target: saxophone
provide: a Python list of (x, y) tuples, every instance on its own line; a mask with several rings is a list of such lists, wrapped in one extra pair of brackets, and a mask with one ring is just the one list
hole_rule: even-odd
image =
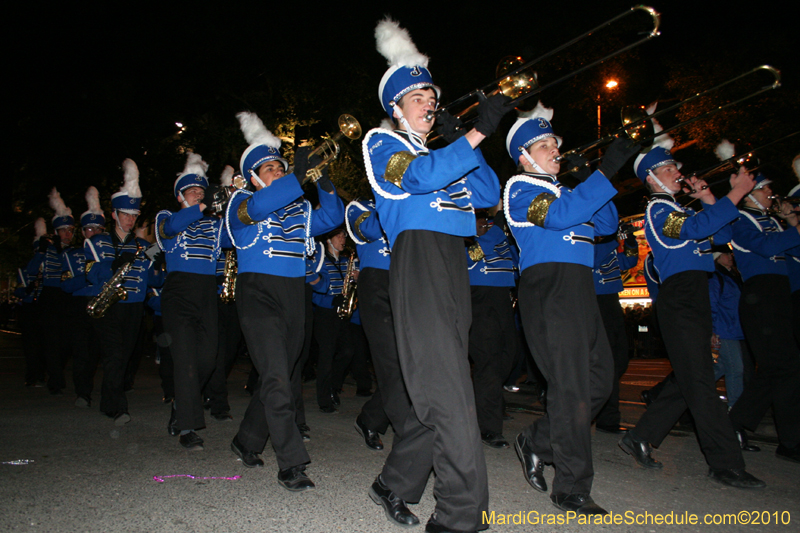
[(123, 286), (125, 277), (129, 272), (133, 266), (133, 262), (121, 266), (103, 287), (100, 293), (91, 300), (87, 306), (87, 312), (93, 318), (99, 318), (103, 317), (111, 306), (119, 300), (127, 300), (127, 291)]
[(356, 256), (355, 252), (351, 252), (343, 284), (342, 291), (343, 303), (337, 307), (337, 314), (339, 318), (345, 319), (349, 319), (352, 315), (356, 308), (357, 304), (356, 290), (357, 284), (353, 276), (355, 268), (355, 264)]
[(235, 302), (235, 292), (238, 267), (236, 251), (232, 249), (225, 252), (225, 263), (223, 277), (222, 289), (220, 294), (220, 298), (223, 303), (229, 304)]
[(102, 318), (111, 306), (120, 300), (127, 300), (127, 291), (123, 286), (125, 277), (131, 270), (135, 261), (139, 256), (142, 251), (142, 246), (138, 245), (134, 260), (121, 266), (114, 274), (104, 285), (100, 293), (91, 300), (87, 306), (87, 313), (93, 318)]

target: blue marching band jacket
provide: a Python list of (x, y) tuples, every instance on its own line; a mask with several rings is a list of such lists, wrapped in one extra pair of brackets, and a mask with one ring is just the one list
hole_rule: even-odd
[(88, 280), (86, 274), (86, 259), (85, 250), (81, 248), (71, 248), (62, 254), (62, 277), (61, 288), (64, 292), (72, 294), (74, 296), (88, 296), (92, 297), (98, 295), (102, 289), (102, 286), (91, 284)]
[(518, 275), (518, 258), (515, 251), (510, 247), (505, 234), (499, 226), (491, 226), (484, 235), (476, 237), (476, 243), (468, 247), (466, 251), (470, 282), (470, 286), (481, 286), (514, 287)]
[(616, 238), (612, 238), (605, 242), (595, 244), (593, 275), (596, 294), (614, 294), (623, 291), (622, 273), (636, 266), (638, 262), (638, 248), (625, 247), (623, 252), (618, 251), (619, 244)]
[(209, 275), (215, 276), (217, 271), (217, 260), (220, 256), (221, 247), (227, 244), (223, 240), (227, 241), (222, 234), (222, 220), (214, 217), (203, 216), (198, 204), (191, 207), (182, 209), (175, 213), (166, 210), (158, 213), (155, 220), (155, 228), (156, 238), (160, 248), (165, 252), (168, 272), (184, 272)]
[[(150, 243), (143, 239), (137, 237), (132, 233), (128, 235), (124, 243), (119, 241), (116, 234), (102, 233), (84, 241), (84, 249), (87, 262), (86, 275), (88, 281), (102, 289), (103, 285), (115, 274), (112, 264), (116, 258), (125, 253), (134, 254), (149, 247)], [(153, 269), (153, 262), (143, 254), (138, 254), (131, 269), (124, 278), (123, 286), (127, 292), (127, 298), (119, 303), (126, 304), (141, 302), (145, 300), (148, 285), (159, 285), (162, 281), (162, 274)]]
[(375, 268), (385, 270), (389, 270), (391, 259), (391, 250), (379, 220), (375, 202), (371, 200), (354, 200), (347, 205), (345, 211), (345, 221), (347, 233), (357, 246), (357, 253), (361, 269), (368, 268)]
[[(62, 263), (61, 254), (52, 243), (48, 245), (45, 252), (38, 251), (38, 241), (36, 241), (37, 248), (33, 258), (29, 263), (27, 267), (27, 273), (30, 278), (35, 279), (41, 271), (42, 286), (47, 287), (56, 287), (60, 288), (62, 275)], [(62, 248), (62, 252), (71, 249), (69, 246)]]
[(547, 263), (574, 263), (592, 268), (594, 261), (594, 234), (608, 235), (616, 232), (618, 224), (617, 210), (611, 200), (618, 192), (599, 171), (595, 171), (586, 181), (571, 189), (565, 187), (552, 175), (527, 173), (514, 176), (507, 183), (504, 196), (504, 208), (509, 225), (520, 249), (520, 272), (533, 265)]
[(367, 176), (375, 194), (377, 210), (380, 215), (380, 222), (388, 238), (389, 245), (393, 246), (400, 233), (406, 230), (429, 230), (451, 235), (466, 237), (475, 235), (475, 208), (487, 208), (495, 205), (499, 196), (499, 182), (497, 176), (485, 161), (479, 149), (473, 149), (464, 137), (439, 150), (424, 150), (413, 145), (405, 132), (376, 128), (367, 132), (362, 144)]
[[(317, 306), (331, 309), (335, 308), (334, 299), (342, 294), (344, 278), (347, 272), (349, 256), (340, 255), (338, 259), (328, 254), (323, 254), (323, 259), (322, 266), (319, 272), (321, 280), (313, 289), (312, 299), (312, 303)], [(355, 268), (358, 268), (359, 262), (356, 258)]]
[(306, 274), (306, 258), (314, 253), (314, 236), (325, 233), (339, 226), (344, 216), (342, 203), (337, 195), (319, 190), (320, 208), (312, 211), (310, 203), (302, 197), (303, 192), (293, 173), (272, 182), (272, 184), (254, 193), (246, 190), (237, 190), (231, 198), (227, 209), (225, 221), (228, 234), (237, 251), (238, 273), (258, 273), (286, 277), (304, 278)]
[(644, 275), (648, 291), (652, 304), (655, 305), (660, 287), (660, 278), (654, 264), (654, 258), (651, 250), (646, 257), (644, 263)]
[(715, 244), (724, 244), (730, 241), (731, 233), (730, 223), (738, 217), (739, 212), (730, 200), (725, 196), (712, 205), (704, 204), (702, 211), (696, 212), (690, 208), (680, 206), (670, 194), (658, 193), (652, 195), (645, 214), (645, 235), (654, 257), (654, 265), (662, 284), (671, 276), (681, 272), (695, 270), (713, 272), (715, 268), (711, 248)]
[(733, 225), (733, 235), (732, 244), (737, 265), (744, 281), (759, 274), (771, 274), (788, 275), (786, 260), (784, 252), (800, 245), (800, 235), (794, 227), (789, 231), (784, 232), (777, 220), (758, 209), (746, 208), (739, 211), (741, 215), (737, 222)]
[[(324, 260), (324, 245), (320, 242), (316, 242), (314, 252), (314, 254), (306, 257), (306, 283), (311, 283), (319, 278), (320, 278)], [(311, 285), (314, 291), (324, 292), (323, 284), (319, 282)]]

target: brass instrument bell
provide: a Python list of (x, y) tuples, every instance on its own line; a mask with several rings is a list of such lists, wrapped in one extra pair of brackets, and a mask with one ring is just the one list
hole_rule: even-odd
[(349, 114), (342, 114), (338, 120), (339, 131), (332, 136), (323, 139), (319, 146), (310, 153), (308, 158), (319, 155), (323, 160), (320, 164), (315, 167), (308, 170), (304, 181), (310, 180), (316, 182), (321, 176), (321, 170), (326, 166), (336, 159), (339, 153), (339, 146), (337, 142), (343, 137), (353, 140), (360, 138), (362, 134), (362, 129), (357, 119)]

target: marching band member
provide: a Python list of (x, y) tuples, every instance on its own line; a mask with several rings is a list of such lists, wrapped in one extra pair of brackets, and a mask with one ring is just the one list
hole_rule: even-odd
[(61, 289), (62, 263), (62, 253), (70, 248), (74, 235), (74, 220), (71, 209), (66, 206), (58, 191), (54, 187), (48, 196), (50, 206), (55, 212), (52, 222), (56, 235), (51, 238), (43, 237), (39, 239), (39, 248), (28, 268), (29, 275), (36, 276), (41, 268), (42, 280), (42, 292), (39, 300), (40, 310), (40, 320), (45, 356), (45, 366), (48, 377), (47, 386), (51, 394), (62, 394), (66, 384), (64, 376), (64, 366), (70, 351), (69, 333), (72, 313), (63, 314), (71, 302), (69, 295)]
[[(73, 348), (73, 380), (76, 396), (75, 406), (91, 408), (91, 396), (96, 368), (101, 355), (98, 337), (97, 324), (86, 312), (86, 306), (91, 299), (99, 294), (102, 287), (89, 283), (85, 274), (86, 254), (84, 247), (70, 249), (62, 255), (62, 278), (61, 287), (63, 291), (73, 296), (73, 303), (70, 307), (70, 315), (73, 321), (69, 333)], [(99, 194), (96, 188), (92, 186), (86, 192), (88, 210), (81, 215), (80, 220), (82, 235), (86, 240), (105, 231), (105, 217), (99, 203)]]
[(399, 359), (415, 415), (406, 418), (402, 442), (396, 444), (373, 488), (391, 519), (395, 511), (407, 501), (418, 502), (427, 484), (429, 459), (436, 474), (434, 490), (438, 502), (426, 528), (427, 532), (470, 531), (486, 528), (480, 513), (488, 508), (488, 492), (486, 470), (477, 422), (467, 351), (471, 316), (469, 284), (462, 239), (475, 233), (475, 208), (494, 207), (499, 197), (499, 181), (482, 156), (477, 146), (496, 129), (500, 119), (510, 110), (505, 97), (492, 97), (480, 104), (478, 125), (447, 147), (435, 151), (427, 148), (424, 140), (434, 124), (425, 118), (436, 109), (439, 93), (427, 68), (428, 58), (418, 52), (407, 32), (390, 19), (381, 21), (375, 31), (379, 51), (387, 58), (390, 66), (380, 82), (379, 97), (384, 110), (396, 123), (395, 132), (379, 128), (369, 131), (362, 143), (368, 178), (375, 194), (378, 214), (392, 249), (389, 288)]
[(350, 255), (340, 255), (345, 246), (346, 236), (344, 228), (337, 228), (329, 234), (325, 240), (325, 251), (320, 275), (322, 279), (319, 287), (315, 287), (312, 297), (314, 308), (314, 335), (319, 347), (316, 384), (318, 405), (323, 413), (334, 413), (339, 403), (338, 388), (334, 388), (334, 379), (335, 373), (343, 374), (353, 355), (352, 331), (349, 317), (339, 317), (336, 310), (343, 301), (342, 293)]
[[(469, 338), (469, 354), (474, 363), (473, 380), (477, 417), (483, 443), (494, 448), (505, 448), (509, 446), (503, 435), (503, 382), (510, 372), (518, 349), (518, 337), (510, 292), (516, 285), (518, 260), (508, 243), (507, 238), (499, 224), (488, 225), (487, 214), (484, 210), (476, 216), (476, 240), (466, 250), (471, 292), (472, 322)], [(501, 211), (497, 217), (498, 221), (503, 218)]]
[(240, 159), (242, 175), (248, 177), (255, 191), (239, 190), (231, 197), (226, 214), (227, 229), (238, 254), (238, 278), (235, 298), (242, 328), (251, 356), (259, 374), (258, 384), (231, 448), (247, 467), (263, 466), (263, 461), (258, 456), (271, 436), (279, 467), (278, 482), (289, 491), (301, 491), (314, 488), (314, 484), (304, 472), (310, 460), (296, 423), (290, 377), (303, 345), (305, 258), (314, 250), (313, 237), (329, 231), (339, 225), (343, 217), (343, 207), (325, 170), (318, 181), (320, 209), (313, 211), (300, 186), (309, 163), (307, 151), (298, 150), (295, 156), (295, 173), (287, 176), (288, 163), (280, 154), (280, 140), (267, 130), (256, 114), (244, 112), (237, 115), (249, 146)]
[(647, 153), (638, 155), (633, 170), (650, 192), (651, 198), (646, 210), (645, 225), (647, 239), (654, 256), (654, 264), (661, 281), (657, 303), (659, 322), (675, 378), (666, 381), (664, 387), (639, 421), (619, 442), (620, 447), (645, 468), (662, 468), (662, 464), (651, 457), (650, 445), (659, 446), (687, 406), (694, 418), (700, 444), (709, 465), (709, 477), (718, 482), (738, 488), (756, 488), (765, 486), (764, 482), (746, 472), (741, 450), (723, 404), (716, 393), (711, 355), (712, 322), (708, 283), (708, 274), (714, 270), (711, 248), (711, 238), (718, 245), (730, 240), (729, 223), (739, 217), (735, 206), (753, 187), (753, 178), (743, 169), (731, 177), (732, 191), (718, 201), (702, 180), (690, 179), (691, 197), (703, 202), (703, 210), (698, 213), (677, 203), (673, 196), (681, 191), (679, 164), (669, 151), (672, 140), (666, 137)]
[(608, 400), (596, 417), (596, 430), (608, 433), (621, 434), (627, 429), (620, 426), (621, 416), (619, 408), (619, 381), (628, 368), (628, 338), (625, 325), (625, 318), (619, 299), (619, 292), (623, 291), (622, 273), (636, 266), (638, 262), (638, 244), (632, 226), (628, 224), (621, 230), (624, 235), (623, 252), (618, 251), (619, 245), (616, 234), (595, 238), (593, 277), (598, 305), (614, 360), (614, 374), (612, 378), (612, 390)]
[(124, 388), (124, 378), (127, 365), (135, 347), (143, 314), (144, 302), (148, 283), (157, 281), (151, 258), (138, 252), (150, 246), (148, 242), (135, 236), (133, 230), (140, 212), (142, 196), (138, 181), (139, 173), (137, 166), (131, 159), (123, 161), (124, 183), (122, 188), (111, 196), (112, 217), (116, 223), (112, 232), (95, 235), (85, 241), (86, 267), (87, 281), (103, 289), (113, 275), (126, 265), (130, 265), (130, 269), (124, 277), (123, 286), (127, 293), (127, 298), (112, 305), (98, 321), (98, 334), (103, 354), (103, 381), (101, 391), (100, 411), (114, 420), (115, 425), (123, 426), (131, 420)]
[(46, 223), (43, 218), (38, 218), (34, 223), (35, 234), (32, 246), (34, 255), (24, 268), (18, 268), (17, 273), (18, 288), (15, 294), (21, 299), (22, 305), (20, 323), (23, 340), (23, 349), (25, 356), (25, 387), (43, 387), (46, 373), (44, 346), (38, 325), (41, 317), (39, 301), (43, 287), (42, 282), (42, 273), (44, 265), (38, 253), (41, 247), (47, 247), (45, 236), (47, 231)]
[(736, 262), (744, 282), (739, 307), (741, 324), (758, 366), (754, 380), (746, 386), (739, 400), (730, 412), (730, 418), (736, 429), (748, 428), (754, 431), (769, 406), (773, 409), (779, 441), (776, 457), (800, 462), (800, 351), (792, 333), (793, 327), (790, 288), (786, 259), (793, 260), (787, 253), (792, 249), (800, 249), (800, 226), (797, 215), (787, 203), (780, 216), (789, 224), (785, 232), (777, 220), (768, 213), (773, 203), (770, 180), (760, 173), (756, 177), (756, 185), (745, 199), (741, 215), (733, 227), (733, 245)]
[(194, 430), (205, 427), (202, 392), (214, 369), (218, 342), (218, 329), (216, 263), (220, 253), (222, 221), (218, 218), (204, 215), (206, 206), (203, 202), (208, 184), (206, 173), (208, 165), (199, 154), (189, 152), (184, 170), (175, 181), (173, 191), (182, 208), (175, 213), (163, 210), (156, 215), (155, 232), (159, 247), (164, 251), (168, 273), (161, 297), (161, 308), (165, 333), (171, 338), (170, 352), (173, 360), (175, 397), (168, 426), (169, 435), (180, 433), (179, 443), (188, 450), (203, 450), (203, 441)]
[[(363, 328), (369, 345), (377, 381), (377, 387), (371, 398), (365, 403), (355, 421), (355, 429), (363, 437), (367, 448), (378, 451), (384, 448), (380, 435), (386, 432), (391, 421), (395, 430), (394, 445), (398, 444), (402, 439), (403, 422), (409, 414), (413, 415), (401, 372), (389, 299), (389, 274), (391, 258), (391, 251), (380, 223), (374, 200), (359, 199), (351, 202), (346, 206), (345, 219), (348, 234), (356, 245), (361, 267), (358, 284), (358, 301)], [(410, 514), (401, 516), (398, 511), (393, 518), (408, 526), (418, 523)], [(370, 496), (379, 504), (380, 496), (371, 491)], [(430, 469), (430, 465), (426, 463), (425, 468)]]
[(611, 234), (617, 230), (618, 214), (611, 200), (617, 192), (609, 180), (636, 151), (629, 140), (619, 139), (608, 149), (598, 170), (588, 176), (586, 170), (578, 176), (582, 182), (572, 190), (558, 183), (560, 137), (556, 136), (549, 121), (553, 112), (539, 105), (528, 115), (521, 116), (507, 135), (507, 150), (512, 159), (522, 165), (525, 173), (512, 177), (507, 183), (504, 195), (504, 209), (510, 227), (520, 249), (520, 272), (519, 301), (521, 321), (535, 360), (547, 382), (547, 413), (516, 436), (515, 445), (526, 479), (536, 489), (543, 492), (548, 489), (543, 473), (545, 464), (554, 464), (556, 471), (550, 500), (560, 509), (581, 514), (607, 514), (590, 496), (593, 478), (591, 447), (591, 422), (608, 398), (612, 383), (613, 361), (594, 292), (592, 276), (594, 236)]

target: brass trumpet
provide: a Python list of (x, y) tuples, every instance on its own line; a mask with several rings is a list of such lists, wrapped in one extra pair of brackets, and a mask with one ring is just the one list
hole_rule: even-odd
[(360, 138), (362, 134), (362, 129), (357, 119), (351, 115), (347, 114), (342, 114), (338, 120), (339, 131), (332, 136), (323, 138), (322, 143), (309, 154), (309, 160), (313, 156), (320, 156), (324, 159), (320, 164), (307, 170), (303, 185), (309, 181), (315, 182), (322, 176), (321, 170), (337, 158), (340, 150), (338, 142), (344, 136), (352, 140)]
[(787, 204), (792, 206), (792, 211), (797, 211), (797, 209), (800, 205), (800, 198), (796, 197), (785, 196), (777, 195), (771, 195), (767, 197), (773, 201), (768, 211), (774, 214), (780, 214), (783, 208), (783, 204)]

